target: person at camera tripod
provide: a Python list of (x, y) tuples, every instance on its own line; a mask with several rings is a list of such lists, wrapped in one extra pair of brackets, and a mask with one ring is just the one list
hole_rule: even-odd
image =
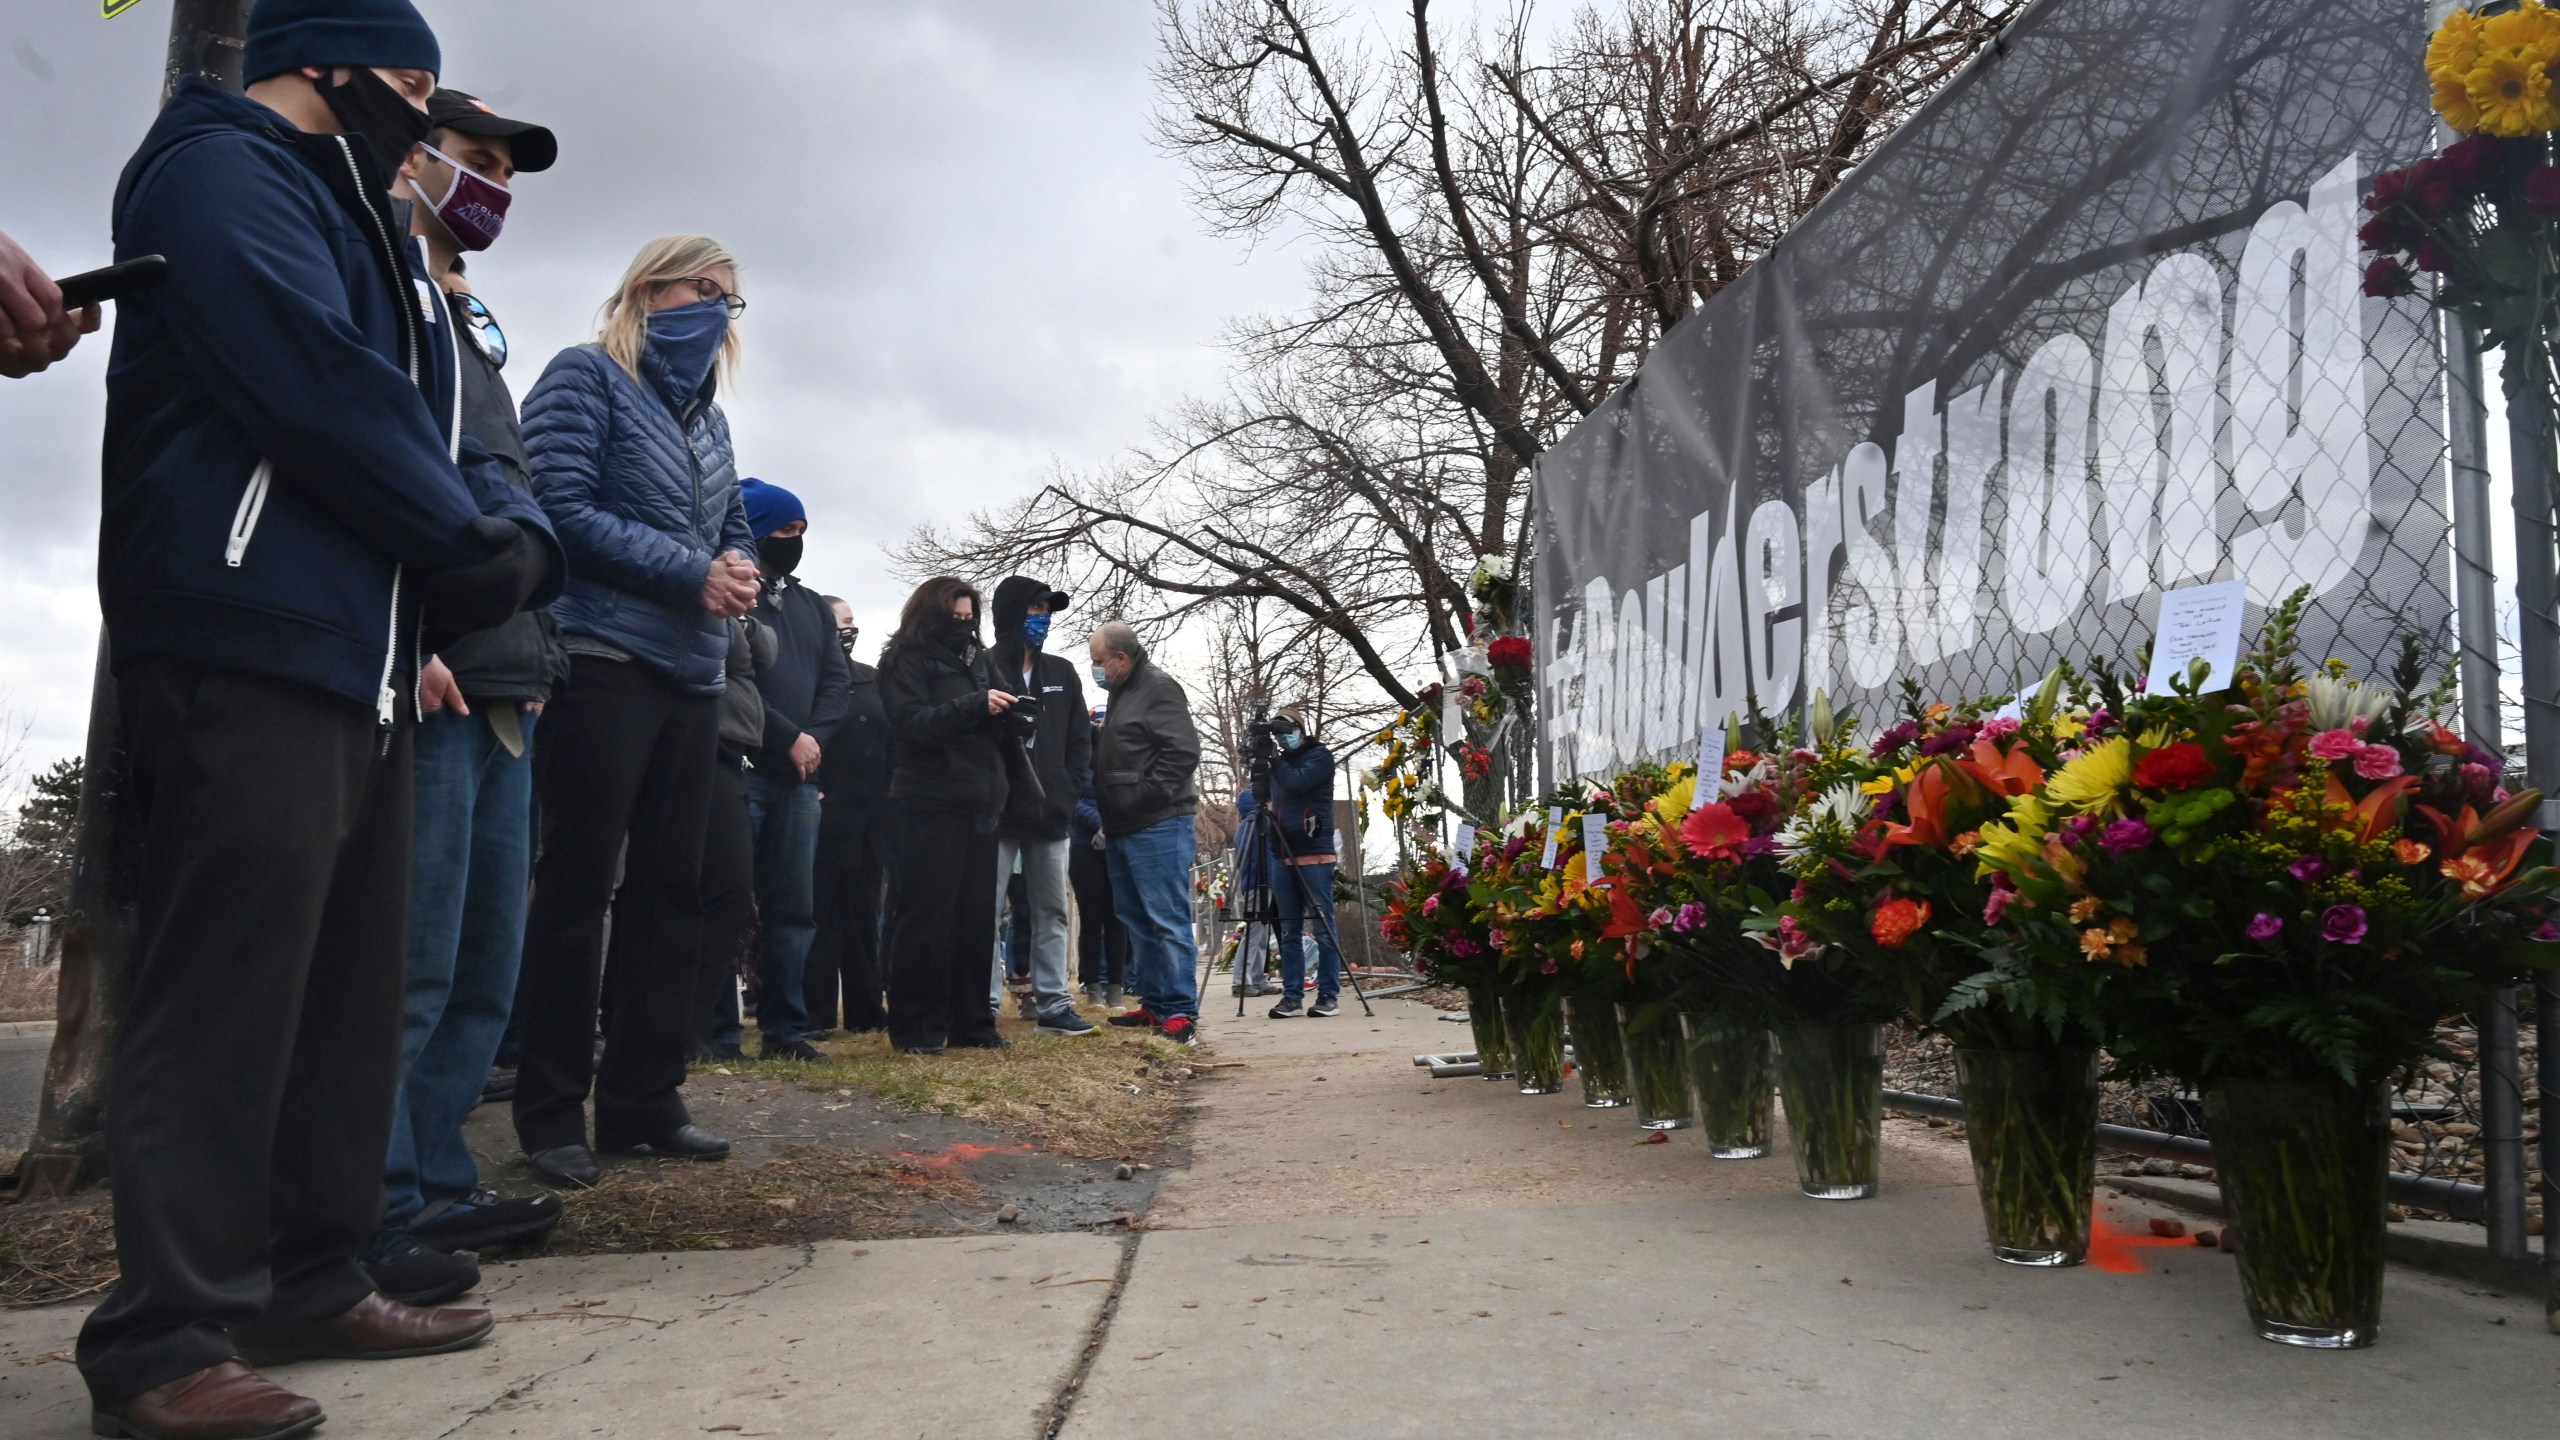
[[(1335, 765), (1332, 752), (1308, 732), (1303, 711), (1287, 708), (1274, 717), (1273, 732), (1278, 751), (1272, 763), (1274, 826), (1277, 836), (1269, 861), (1271, 886), (1278, 906), (1277, 942), (1282, 968), (1281, 997), (1268, 1014), (1271, 1019), (1336, 1016), (1343, 968), (1334, 916), (1333, 885), (1337, 864), (1332, 795)], [(1310, 914), (1319, 918), (1314, 936), (1318, 957), (1315, 1004), (1302, 1009), (1306, 962), (1303, 943)]]

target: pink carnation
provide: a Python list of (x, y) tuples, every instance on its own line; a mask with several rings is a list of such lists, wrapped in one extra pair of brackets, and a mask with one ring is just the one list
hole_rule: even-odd
[(1979, 738), (1990, 739), (2000, 739), (2017, 733), (2021, 726), (2020, 721), (2014, 717), (2000, 716), (1984, 721), (1979, 732)]
[(2353, 766), (2359, 777), (2370, 780), (2381, 780), (2400, 774), (2403, 769), (2402, 757), (2394, 747), (2378, 744), (2364, 744), (2354, 753)]
[(2325, 761), (2335, 761), (2355, 756), (2363, 747), (2363, 742), (2349, 730), (2341, 728), (2322, 732), (2311, 739), (2308, 745), (2309, 754)]

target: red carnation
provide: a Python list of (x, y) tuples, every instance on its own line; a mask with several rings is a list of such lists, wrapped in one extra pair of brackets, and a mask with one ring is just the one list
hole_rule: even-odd
[(2415, 293), (2414, 281), (2408, 269), (2398, 258), (2383, 256), (2371, 261), (2365, 273), (2362, 292), (2367, 296), (2386, 299), (2403, 297)]
[(2366, 209), (2377, 213), (2387, 209), (2404, 198), (2409, 178), (2408, 172), (2403, 170), (2381, 172), (2374, 177), (2371, 191), (2365, 201)]
[(1522, 636), (1500, 636), (1491, 641), (1486, 651), (1489, 664), (1498, 669), (1529, 669), (1532, 662), (1532, 652), (1530, 642)]
[(2214, 768), (2200, 745), (2192, 742), (2179, 742), (2148, 753), (2135, 764), (2132, 778), (2136, 785), (2145, 788), (2175, 791), (2191, 789), (2214, 778)]
[(1751, 790), (1730, 794), (1723, 802), (1734, 814), (1756, 827), (1773, 817), (1776, 808), (1774, 799), (1764, 790)]

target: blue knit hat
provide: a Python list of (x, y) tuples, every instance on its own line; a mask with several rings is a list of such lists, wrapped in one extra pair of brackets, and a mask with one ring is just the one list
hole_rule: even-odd
[(441, 50), (432, 29), (409, 0), (256, 0), (247, 23), (243, 74), (251, 82), (306, 66), (356, 66), (441, 72)]
[(801, 501), (790, 491), (756, 478), (747, 478), (741, 482), (741, 494), (751, 533), (760, 540), (789, 524), (807, 518)]

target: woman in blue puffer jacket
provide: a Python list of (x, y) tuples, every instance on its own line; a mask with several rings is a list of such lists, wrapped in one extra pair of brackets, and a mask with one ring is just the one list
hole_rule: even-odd
[[(703, 918), (703, 875), (730, 618), (753, 609), (759, 581), (724, 417), (712, 396), (739, 354), (737, 262), (708, 237), (676, 235), (645, 246), (602, 311), (600, 341), (561, 352), (525, 401), (523, 432), (534, 489), (568, 553), (574, 580), (554, 610), (572, 666), (545, 714), (535, 761), (541, 832), (518, 999), (521, 1051), (513, 1119), (534, 1170), (557, 1185), (596, 1184), (596, 1148), (712, 1160), (727, 1156), (729, 1142), (692, 1124), (680, 1095)], [(592, 1050), (607, 909), (613, 909), (609, 1029), (600, 1073)], [(596, 1104), (592, 1148), (583, 1107), (592, 1078)]]

